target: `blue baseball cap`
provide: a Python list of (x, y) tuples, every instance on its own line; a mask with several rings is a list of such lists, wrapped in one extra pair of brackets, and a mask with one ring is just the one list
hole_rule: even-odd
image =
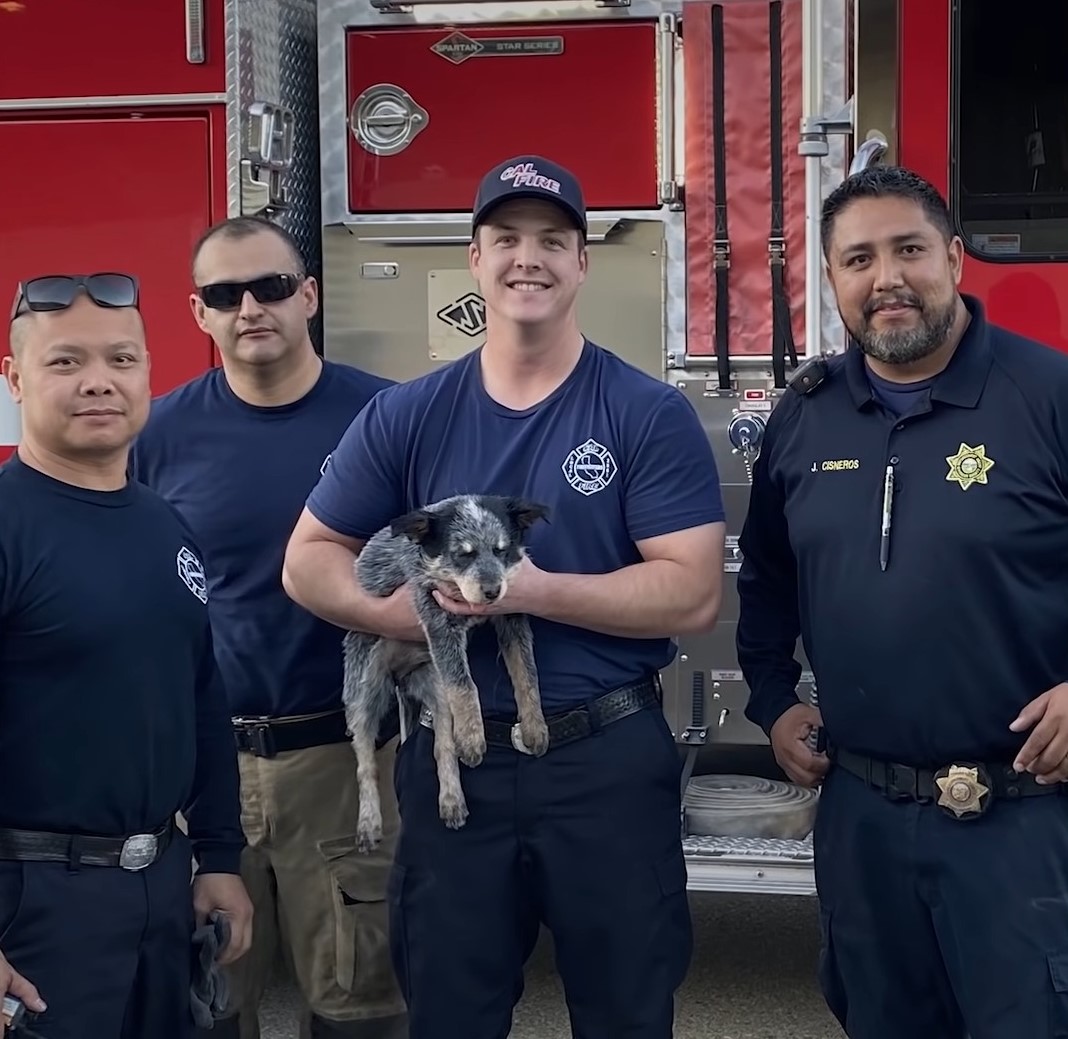
[(569, 170), (541, 156), (525, 155), (511, 158), (497, 165), (484, 176), (479, 186), (473, 209), (473, 232), (477, 230), (495, 206), (512, 199), (540, 199), (552, 203), (565, 212), (570, 222), (586, 236), (588, 230), (584, 197), (579, 181)]

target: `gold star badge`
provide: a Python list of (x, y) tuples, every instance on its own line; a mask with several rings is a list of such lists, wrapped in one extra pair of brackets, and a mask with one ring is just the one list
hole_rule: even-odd
[(995, 464), (993, 459), (986, 457), (984, 444), (973, 448), (962, 442), (957, 453), (952, 456), (947, 456), (946, 460), (950, 467), (946, 480), (958, 483), (962, 490), (966, 490), (973, 484), (987, 484), (987, 473)]
[(936, 782), (941, 792), (937, 805), (950, 809), (959, 819), (962, 815), (980, 812), (982, 798), (990, 792), (988, 787), (979, 782), (978, 769), (955, 765), (949, 768), (947, 775), (936, 778)]

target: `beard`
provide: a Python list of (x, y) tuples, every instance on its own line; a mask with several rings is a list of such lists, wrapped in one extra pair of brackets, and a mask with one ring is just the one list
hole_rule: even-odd
[[(894, 365), (910, 364), (927, 357), (944, 344), (951, 330), (956, 314), (956, 301), (953, 297), (943, 306), (936, 307), (925, 303), (918, 297), (909, 293), (901, 293), (892, 298), (869, 302), (864, 309), (864, 324), (862, 328), (853, 328), (843, 319), (848, 331), (863, 353), (877, 361)], [(902, 303), (918, 308), (919, 324), (912, 328), (890, 329), (873, 331), (869, 320), (879, 307), (891, 302)]]

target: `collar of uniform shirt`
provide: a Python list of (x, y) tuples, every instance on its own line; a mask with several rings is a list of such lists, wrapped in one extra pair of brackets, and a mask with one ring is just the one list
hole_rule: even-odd
[[(947, 367), (935, 380), (931, 393), (931, 400), (966, 408), (976, 407), (986, 381), (992, 361), (992, 352), (989, 342), (987, 321), (982, 303), (973, 296), (962, 294), (962, 298), (969, 312), (971, 319)], [(855, 404), (858, 409), (875, 400), (872, 388), (865, 371), (864, 353), (854, 346), (847, 351), (845, 361), (846, 378)]]

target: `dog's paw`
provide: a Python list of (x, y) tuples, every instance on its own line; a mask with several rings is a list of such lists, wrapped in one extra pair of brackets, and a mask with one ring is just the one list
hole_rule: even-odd
[(455, 795), (443, 792), (439, 797), (439, 815), (449, 829), (458, 829), (464, 826), (469, 814), (465, 800), (462, 795)]
[(359, 825), (357, 829), (356, 846), (358, 853), (363, 854), (368, 854), (374, 851), (378, 846), (381, 840), (382, 834), (381, 826), (374, 827), (368, 826)]
[(549, 749), (549, 732), (546, 722), (541, 718), (525, 718), (520, 723), (520, 733), (524, 746), (535, 756), (542, 756)]
[(485, 733), (481, 723), (481, 719), (476, 716), (476, 720), (470, 723), (464, 722), (458, 722), (454, 724), (454, 741), (458, 759), (465, 765), (469, 767), (477, 767), (482, 761), (486, 752), (486, 742)]

